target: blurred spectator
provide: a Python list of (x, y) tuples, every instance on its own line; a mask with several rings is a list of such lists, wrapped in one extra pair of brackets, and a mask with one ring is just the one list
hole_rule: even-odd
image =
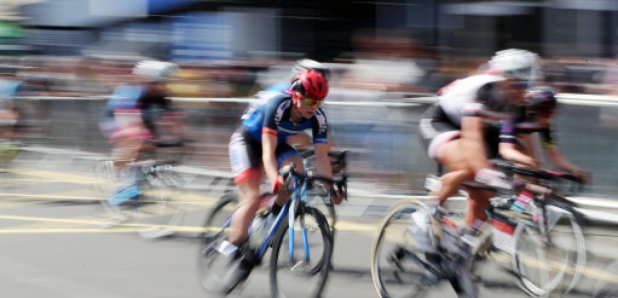
[(353, 41), (356, 49), (352, 63), (342, 79), (342, 86), (349, 88), (357, 88), (390, 92), (426, 92), (429, 90), (420, 85), (429, 72), (426, 69), (422, 68), (416, 60), (418, 54), (416, 46), (410, 38), (403, 36), (381, 37), (376, 36), (372, 33), (364, 32), (360, 32), (355, 36)]
[(618, 62), (614, 61), (607, 61), (605, 65), (605, 71), (602, 77), (600, 86), (601, 92), (610, 95), (618, 95)]
[(3, 141), (11, 140), (13, 137), (15, 125), (19, 119), (19, 115), (16, 110), (14, 101), (22, 85), (22, 82), (16, 78), (15, 74), (16, 70), (13, 66), (8, 66), (4, 65), (0, 67), (0, 140)]

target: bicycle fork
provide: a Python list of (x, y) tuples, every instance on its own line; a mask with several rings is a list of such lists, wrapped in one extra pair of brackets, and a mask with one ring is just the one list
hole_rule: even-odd
[[(303, 210), (299, 210), (303, 207), (299, 206), (297, 200), (293, 200), (288, 215), (289, 227), (288, 231), (289, 235), (288, 245), (289, 249), (288, 261), (292, 266), (292, 271), (294, 271), (305, 265), (309, 264), (311, 260), (310, 256), (308, 236), (304, 213)], [(296, 236), (295, 235), (294, 220), (295, 222), (296, 212), (299, 212), (299, 221), (302, 243), (303, 243), (304, 259), (298, 262), (297, 263), (294, 249), (295, 245), (294, 241)]]

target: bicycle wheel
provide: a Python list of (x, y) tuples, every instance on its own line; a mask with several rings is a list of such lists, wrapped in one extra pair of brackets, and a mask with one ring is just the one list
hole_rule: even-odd
[(604, 269), (603, 275), (599, 276), (594, 288), (593, 297), (606, 298), (614, 298), (618, 297), (618, 261), (615, 261)]
[[(289, 227), (286, 221), (282, 224), (273, 241), (270, 268), (271, 291), (273, 297), (320, 297), (325, 287), (330, 268), (331, 252), (330, 233), (326, 218), (318, 209), (302, 205), (299, 213), (296, 217), (293, 225), (294, 237), (290, 239)], [(293, 256), (289, 251), (293, 250)]]
[(149, 238), (158, 238), (172, 235), (178, 228), (184, 214), (183, 208), (180, 203), (172, 199), (174, 191), (178, 189), (172, 178), (167, 176), (171, 173), (159, 172), (151, 172), (146, 175), (146, 179), (141, 183), (143, 195), (136, 201), (136, 209), (137, 213), (136, 220), (141, 226), (139, 233), (142, 237)]
[(430, 258), (435, 258), (435, 255), (430, 255), (423, 252), (409, 234), (408, 229), (412, 223), (411, 218), (412, 214), (425, 207), (417, 200), (405, 200), (394, 205), (386, 215), (380, 227), (379, 233), (374, 241), (371, 252), (371, 275), (373, 284), (379, 296), (384, 298), (407, 297), (422, 297), (430, 285), (435, 284), (439, 281), (438, 275), (428, 269), (427, 264), (436, 263)]
[(131, 217), (118, 206), (115, 206), (109, 203), (109, 198), (115, 189), (117, 184), (121, 181), (121, 173), (115, 168), (112, 160), (104, 160), (96, 162), (91, 172), (94, 178), (91, 185), (96, 196), (98, 197), (100, 205), (96, 213), (104, 220), (96, 225), (101, 228), (110, 228), (123, 223), (129, 220)]
[(310, 193), (311, 198), (308, 201), (307, 205), (314, 208), (319, 210), (325, 216), (329, 227), (331, 243), (331, 248), (334, 249), (335, 228), (337, 220), (337, 216), (334, 204), (330, 196), (329, 192), (321, 192), (317, 193)]
[(210, 237), (204, 237), (200, 238), (200, 244), (198, 258), (198, 278), (203, 289), (212, 294), (220, 296), (224, 296), (228, 294), (247, 278), (251, 270), (241, 265), (242, 258), (232, 258), (224, 256), (216, 250), (223, 240), (227, 239), (227, 234), (226, 230), (222, 229), (218, 232)]
[(229, 220), (233, 213), (237, 208), (238, 203), (239, 201), (237, 192), (227, 192), (221, 197), (215, 206), (209, 213), (204, 223), (202, 233), (199, 237), (209, 237), (213, 236), (220, 231), (220, 227), (221, 227)]
[(113, 161), (109, 160), (104, 160), (96, 163), (91, 171), (94, 179), (92, 185), (92, 187), (97, 196), (101, 197), (102, 199), (106, 199), (110, 195), (114, 188), (115, 183), (118, 181), (118, 174), (116, 170), (113, 165)]
[(549, 201), (546, 206), (546, 225), (538, 218), (533, 217), (532, 221), (523, 221), (519, 223), (516, 229), (514, 238), (515, 248), (513, 256), (513, 268), (517, 275), (523, 288), (530, 294), (538, 296), (546, 295), (556, 290), (566, 293), (578, 282), (582, 269), (586, 262), (586, 252), (584, 236), (580, 224), (581, 220), (580, 215), (561, 202)]

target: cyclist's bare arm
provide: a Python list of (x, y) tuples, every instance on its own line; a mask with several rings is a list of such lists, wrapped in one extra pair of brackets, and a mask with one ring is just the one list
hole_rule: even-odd
[(504, 143), (500, 143), (499, 148), (500, 155), (505, 159), (512, 162), (528, 167), (534, 168), (538, 168), (539, 165), (537, 160), (531, 156), (526, 154), (517, 148), (517, 145), (510, 143), (506, 143), (502, 142)]
[(277, 138), (276, 134), (262, 132), (262, 159), (265, 171), (267, 176), (272, 183), (275, 183), (275, 181), (279, 180), (278, 170), (276, 157), (275, 152), (277, 145)]
[(314, 145), (316, 160), (316, 164), (317, 170), (319, 175), (330, 178), (332, 177), (332, 171), (329, 157), (328, 152), (330, 148), (330, 144), (316, 144)]
[(588, 173), (587, 171), (576, 166), (569, 161), (561, 152), (557, 146), (551, 146), (545, 147), (545, 151), (546, 151), (551, 163), (558, 167), (571, 173), (584, 181), (588, 181)]

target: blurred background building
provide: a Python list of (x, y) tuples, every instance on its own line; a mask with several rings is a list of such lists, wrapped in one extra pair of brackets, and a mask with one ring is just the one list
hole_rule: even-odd
[[(612, 77), (606, 78), (607, 59), (617, 57), (618, 2), (611, 0), (534, 0), (512, 1), (410, 0), (375, 1), (308, 1), (304, 0), (286, 1), (274, 0), (246, 1), (160, 0), (3, 0), (0, 9), (0, 55), (80, 56), (119, 60), (146, 57), (196, 64), (224, 63), (233, 69), (270, 65), (277, 61), (308, 57), (328, 62), (352, 63), (363, 50), (381, 52), (382, 56), (391, 56), (398, 50), (389, 48), (398, 44), (400, 58), (413, 59), (426, 74), (415, 82), (421, 90), (435, 91), (437, 87), (463, 72), (471, 71), (496, 50), (511, 47), (524, 48), (540, 53), (546, 60), (547, 80), (576, 93), (589, 84), (603, 84)], [(605, 86), (589, 87), (594, 92), (605, 92)]]
[[(519, 1), (417, 0), (360, 1), (258, 0), (215, 1), (191, 0), (0, 0), (0, 63), (24, 81), (23, 96), (37, 97), (38, 102), (31, 101), (29, 117), (47, 121), (50, 143), (97, 151), (105, 145), (96, 125), (97, 116), (102, 112), (102, 103), (84, 102), (83, 98), (107, 99), (114, 85), (125, 82), (135, 62), (144, 59), (157, 59), (177, 62), (181, 67), (168, 86), (175, 97), (219, 98), (223, 101), (187, 101), (183, 103), (190, 112), (195, 135), (204, 142), (201, 154), (209, 154), (221, 165), (227, 166), (227, 139), (245, 105), (241, 103), (232, 104), (234, 98), (248, 98), (270, 85), (288, 80), (292, 64), (300, 58), (311, 58), (327, 63), (331, 70), (329, 101), (406, 102), (413, 98), (432, 96), (438, 88), (461, 76), (477, 70), (495, 51), (507, 48), (522, 48), (539, 53), (542, 58), (545, 82), (562, 92), (612, 96), (618, 93), (618, 0), (523, 0)], [(327, 106), (340, 117), (331, 121), (337, 145), (358, 149), (357, 165), (371, 170), (356, 172), (401, 176), (409, 190), (410, 171), (416, 184), (433, 167), (415, 138), (417, 121), (426, 106), (404, 106), (392, 105), (355, 107), (347, 106)], [(612, 157), (618, 149), (610, 136), (616, 135), (618, 107), (602, 108), (608, 102), (587, 101), (588, 106), (568, 106), (562, 114), (559, 127), (567, 127), (560, 135), (568, 153), (603, 178), (599, 192), (613, 191), (617, 185), (608, 174), (618, 172), (618, 165)], [(570, 120), (577, 116), (586, 116), (585, 129)], [(53, 101), (53, 97), (71, 97), (75, 103)], [(570, 103), (577, 103), (578, 98), (570, 98)], [(66, 126), (74, 130), (69, 136)]]

